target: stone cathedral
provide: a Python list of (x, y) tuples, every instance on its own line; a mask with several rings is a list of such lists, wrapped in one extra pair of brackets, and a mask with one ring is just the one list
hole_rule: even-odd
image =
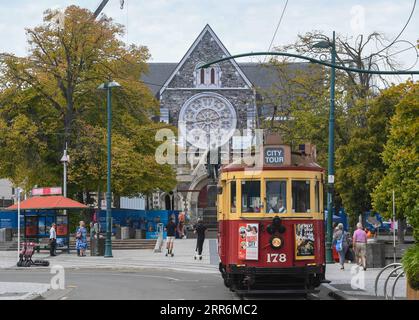
[[(206, 131), (213, 129), (218, 129), (220, 144), (231, 143), (234, 130), (253, 129), (257, 126), (256, 105), (258, 98), (256, 88), (268, 89), (277, 77), (259, 64), (253, 63), (246, 63), (240, 64), (232, 59), (206, 69), (200, 69), (199, 65), (231, 55), (209, 25), (207, 24), (179, 63), (149, 63), (149, 73), (141, 78), (149, 87), (160, 102), (160, 121), (179, 127), (182, 125), (185, 131), (186, 143), (199, 148), (206, 148), (194, 135), (194, 130), (198, 129)], [(188, 165), (177, 165), (177, 187), (171, 193), (159, 193), (155, 194), (149, 206), (156, 209), (162, 209), (188, 211), (192, 218), (202, 217), (207, 224), (215, 226), (216, 220), (216, 187), (210, 182), (204, 165), (192, 166)]]

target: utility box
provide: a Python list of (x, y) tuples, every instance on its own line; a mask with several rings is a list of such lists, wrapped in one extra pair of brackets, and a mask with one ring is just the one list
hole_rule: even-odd
[(385, 243), (370, 242), (368, 243), (367, 244), (366, 250), (367, 264), (367, 268), (383, 268), (385, 265)]
[(6, 242), (9, 242), (13, 241), (13, 229), (6, 229)]
[(6, 242), (6, 229), (0, 229), (0, 243)]
[(129, 229), (128, 227), (122, 227), (121, 230), (121, 240), (126, 240), (130, 238)]
[(99, 237), (99, 239), (91, 239), (90, 244), (90, 249), (91, 247), (90, 253), (91, 251), (91, 256), (104, 256), (105, 254), (105, 243), (106, 239), (102, 237)]

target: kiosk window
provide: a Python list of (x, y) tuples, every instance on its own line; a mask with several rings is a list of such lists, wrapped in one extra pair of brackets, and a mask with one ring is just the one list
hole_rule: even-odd
[(260, 181), (243, 181), (241, 189), (242, 193), (242, 213), (259, 213), (261, 210), (260, 185), (261, 187)]
[(235, 181), (230, 183), (230, 203), (231, 211), (232, 213), (236, 213), (236, 183)]
[(315, 210), (316, 212), (320, 212), (320, 185), (319, 181), (316, 181), (315, 186)]
[(310, 181), (293, 181), (292, 184), (292, 204), (293, 208), (292, 208), (294, 213), (305, 213), (310, 212)]
[(287, 213), (286, 194), (286, 185), (287, 185), (286, 181), (266, 181), (266, 193), (267, 209), (267, 213), (273, 214), (274, 213)]

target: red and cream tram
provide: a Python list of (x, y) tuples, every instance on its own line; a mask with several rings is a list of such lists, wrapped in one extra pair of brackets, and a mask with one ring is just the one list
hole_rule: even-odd
[(226, 286), (237, 292), (311, 292), (325, 279), (325, 266), (323, 194), (324, 170), (316, 162), (315, 147), (307, 143), (297, 152), (292, 152), (290, 146), (282, 145), (265, 145), (260, 153), (262, 166), (256, 167), (231, 164), (222, 168), (219, 181), (218, 208), (218, 226), (220, 269)]

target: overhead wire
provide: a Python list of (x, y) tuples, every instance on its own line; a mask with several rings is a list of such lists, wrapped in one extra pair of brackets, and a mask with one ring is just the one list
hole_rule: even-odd
[[(282, 12), (280, 18), (273, 36), (268, 49), (268, 52), (270, 52), (272, 48), (274, 42), (277, 35), (277, 33), (282, 22), (288, 5), (288, 1), (290, 0), (286, 0), (286, 2)], [(264, 62), (266, 60), (266, 56), (265, 58)]]

